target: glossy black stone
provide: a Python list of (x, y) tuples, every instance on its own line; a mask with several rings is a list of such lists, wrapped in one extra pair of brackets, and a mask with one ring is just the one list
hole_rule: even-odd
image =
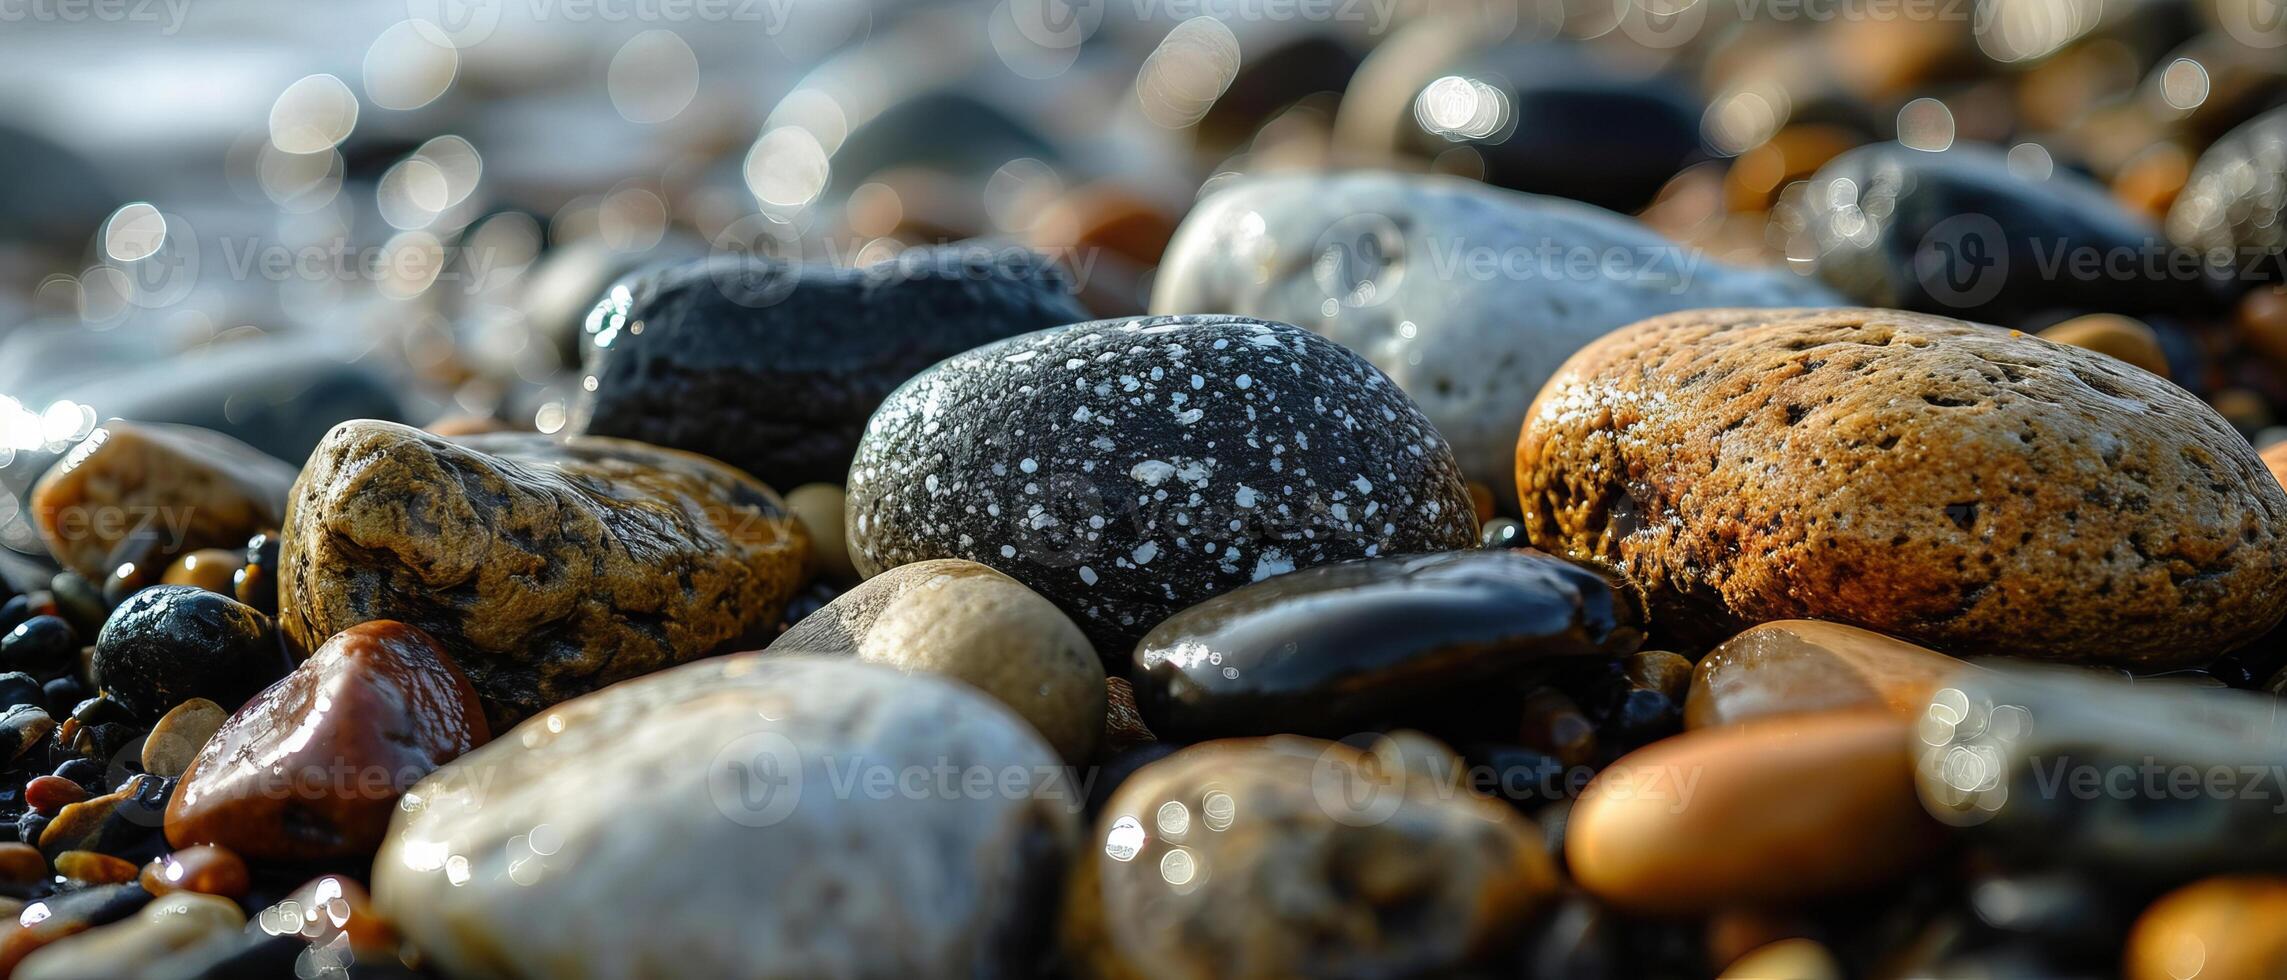
[(1476, 518), (1450, 447), (1391, 379), (1347, 349), (1294, 326), (1238, 317), (1200, 315), (1095, 321), (1012, 338), (950, 358), (899, 388), (871, 419), (849, 475), (847, 521), (852, 561), (864, 575), (928, 558), (962, 558), (994, 567), (1043, 595), (1073, 618), (1117, 671), (1136, 638), (1175, 612), (1213, 596), (1288, 571), (1361, 557), (1470, 548), (1476, 541)]
[(1859, 147), (1830, 161), (1811, 178), (1802, 216), (1816, 245), (1815, 270), (1819, 278), (1865, 306), (1908, 309), (2006, 326), (2061, 312), (2163, 313), (2176, 315), (2215, 304), (2198, 261), (2174, 248), (2148, 223), (2130, 214), (2095, 183), (2061, 169), (2042, 182), (2013, 175), (2003, 154), (1990, 146), (1964, 144), (1941, 153), (1886, 143)]
[(1370, 726), (1438, 719), (1457, 697), (1556, 658), (1624, 655), (1641, 642), (1643, 619), (1631, 596), (1597, 572), (1529, 550), (1481, 550), (1352, 562), (1299, 571), (1240, 589), (1185, 610), (1156, 627), (1135, 648), (1137, 704), (1154, 731), (1193, 737), (1290, 733), (1340, 737)]
[(714, 456), (782, 489), (809, 482), (841, 482), (869, 414), (903, 381), (943, 358), (998, 339), (1086, 318), (1067, 279), (1048, 261), (1018, 248), (952, 245), (907, 251), (888, 263), (853, 269), (730, 256), (676, 265), (614, 287), (590, 317), (586, 373), (593, 383), (574, 406), (571, 432), (623, 437)]
[(12, 707), (19, 704), (32, 704), (46, 706), (45, 695), (40, 682), (30, 674), (18, 671), (0, 674), (0, 708)]
[(194, 586), (156, 586), (135, 594), (116, 610), (97, 639), (93, 665), (96, 679), (109, 696), (141, 720), (153, 721), (184, 700), (203, 696), (232, 711), (286, 671), (285, 659), (268, 618), (240, 602)]
[(81, 645), (78, 634), (68, 622), (58, 616), (36, 616), (19, 625), (0, 639), (0, 669), (19, 671), (39, 677), (50, 677), (74, 667)]

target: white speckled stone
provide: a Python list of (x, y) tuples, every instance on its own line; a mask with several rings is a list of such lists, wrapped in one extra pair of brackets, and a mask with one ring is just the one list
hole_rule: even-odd
[(1382, 173), (1283, 175), (1245, 180), (1208, 196), (1183, 221), (1156, 276), (1152, 313), (1229, 312), (1299, 324), (1357, 351), (1396, 380), (1453, 446), (1467, 477), (1492, 487), (1503, 508), (1514, 506), (1514, 449), (1526, 409), (1543, 384), (1571, 353), (1609, 331), (1651, 316), (1695, 307), (1840, 306), (1841, 299), (1799, 275), (1719, 264), (1618, 214), (1571, 201), (1495, 189), (1460, 178)]
[[(1077, 838), (1076, 803), (1055, 754), (1020, 717), (964, 684), (841, 658), (747, 655), (705, 660), (624, 683), (556, 706), (423, 780), (408, 793), (374, 866), (376, 906), (445, 974), (457, 977), (979, 977), (1032, 975), (1057, 883)], [(975, 787), (968, 772), (989, 773), (989, 783)]]
[(894, 392), (870, 420), (849, 475), (847, 525), (853, 563), (863, 575), (930, 558), (963, 558), (996, 568), (1042, 594), (1078, 622), (1102, 654), (1121, 659), (1138, 636), (1184, 607), (1253, 581), (1300, 568), (1374, 555), (1470, 548), (1477, 532), (1474, 511), (1449, 447), (1391, 379), (1351, 351), (1296, 326), (1235, 317), (1190, 316), (1088, 322), (1010, 338), (943, 361)]

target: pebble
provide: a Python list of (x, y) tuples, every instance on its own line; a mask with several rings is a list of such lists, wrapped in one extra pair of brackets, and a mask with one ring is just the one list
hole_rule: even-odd
[(92, 851), (139, 860), (163, 850), (164, 841), (158, 833), (176, 781), (140, 773), (129, 778), (110, 793), (65, 806), (36, 838), (41, 852), (53, 856), (69, 850)]
[(1684, 709), (1686, 727), (1697, 728), (1733, 724), (1759, 717), (1861, 707), (1883, 708), (1907, 720), (1921, 713), (1931, 695), (1950, 675), (1968, 666), (1960, 660), (1877, 633), (1840, 624), (1806, 620), (1788, 620), (1755, 626), (1709, 651), (1695, 667)]
[(286, 676), (235, 713), (199, 749), (165, 815), (166, 837), (174, 845), (217, 844), (251, 860), (313, 860), (364, 855), (379, 846), (399, 796), (423, 776), (489, 740), (489, 729), (473, 688), (438, 644), (413, 626), (378, 620), (338, 633)]
[(2186, 885), (2163, 896), (2144, 912), (2128, 935), (2122, 973), (2127, 980), (2175, 980), (2274, 977), (2287, 975), (2287, 933), (2278, 926), (2287, 920), (2287, 879), (2276, 875), (2237, 875), (2211, 878)]
[(48, 713), (37, 705), (19, 704), (0, 714), (0, 753), (5, 753), (11, 762), (22, 758), (56, 730), (56, 723)]
[(996, 698), (1030, 722), (1065, 760), (1077, 763), (1090, 759), (1106, 721), (1106, 676), (1097, 654), (1077, 626), (1051, 603), (1009, 577), (975, 562), (947, 559), (903, 565), (873, 577), (801, 621), (767, 648), (780, 653), (853, 654), (860, 660), (911, 672), (929, 672), (956, 678)]
[(1754, 723), (1693, 731), (1654, 743), (1615, 762), (1592, 779), (1568, 815), (1565, 857), (1576, 882), (1597, 896), (1634, 913), (1705, 914), (1731, 905), (1790, 902), (1877, 885), (1919, 867), (1943, 837), (1916, 799), (1907, 723), (1884, 712), (1847, 711), (1760, 720)]
[(155, 720), (174, 706), (192, 698), (205, 698), (230, 709), (242, 704), (285, 671), (285, 658), (269, 618), (229, 597), (200, 588), (188, 586), (156, 586), (137, 593), (118, 608), (96, 639), (93, 667), (95, 678), (112, 699), (138, 719)]
[(1473, 550), (1421, 556), (1377, 558), (1306, 569), (1251, 584), (1192, 607), (1163, 622), (1135, 646), (1134, 661), (1138, 704), (1154, 731), (1182, 739), (1284, 733), (1338, 737), (1388, 723), (1426, 723), (1446, 715), (1456, 697), (1564, 658), (1622, 656), (1640, 644), (1645, 621), (1633, 597), (1602, 574), (1540, 553), (1522, 550)]
[(1959, 673), (1931, 695), (1917, 722), (1917, 773), (1921, 797), (1932, 814), (2019, 861), (2108, 870), (2118, 876), (2174, 877), (2287, 864), (2287, 829), (2268, 784), (2287, 766), (2287, 723), (2275, 698), (2257, 693), (2212, 689), (2161, 679), (2135, 681), (2057, 666), (1986, 664), (1988, 670)]
[(173, 892), (188, 891), (235, 899), (244, 897), (250, 888), (250, 872), (244, 860), (228, 849), (212, 845), (195, 845), (178, 849), (143, 866), (138, 879), (144, 889), (154, 895), (165, 895)]
[(855, 583), (860, 578), (851, 562), (844, 525), (847, 498), (839, 484), (811, 483), (796, 487), (784, 496), (787, 511), (802, 524), (811, 543), (809, 569), (835, 583)]
[(2150, 223), (2122, 207), (2098, 184), (2062, 168), (2040, 182), (2016, 175), (2001, 150), (1969, 142), (1939, 153), (1883, 142), (1859, 147), (1828, 161), (1811, 179), (1800, 212), (1817, 252), (1813, 265), (1819, 278), (1860, 304), (1951, 315), (2007, 326), (2052, 310), (2179, 314), (2204, 302), (2200, 278), (2170, 275), (2168, 243)]
[(160, 580), (161, 584), (194, 586), (228, 596), (235, 596), (234, 580), (243, 563), (242, 552), (219, 548), (207, 548), (184, 554), (168, 567)]
[[(1372, 173), (1252, 177), (1206, 197), (1185, 218), (1158, 274), (1151, 308), (1154, 313), (1233, 313), (1295, 323), (1351, 348), (1391, 376), (1452, 446), (1466, 476), (1491, 486), (1503, 505), (1514, 498), (1513, 452), (1517, 431), (1535, 392), (1576, 349), (1617, 328), (1650, 316), (1705, 306), (1836, 306), (1842, 301), (1815, 283), (1790, 273), (1729, 267), (1703, 258), (1628, 218), (1574, 202), (1502, 191), (1460, 178)], [(1567, 271), (1573, 258), (1614, 253), (1629, 257), (1625, 276)]]
[(2170, 375), (2167, 359), (2158, 337), (2149, 326), (2133, 318), (2112, 314), (2090, 314), (2067, 320), (2044, 329), (2037, 335), (2042, 339), (2069, 345), (2104, 354), (2164, 379)]
[(84, 850), (68, 850), (57, 855), (53, 863), (58, 876), (73, 882), (84, 884), (115, 884), (135, 881), (139, 871), (135, 865), (113, 856)]
[(233, 575), (231, 592), (239, 601), (268, 615), (277, 615), (277, 573), (280, 549), (279, 533), (267, 530), (250, 538), (245, 550), (243, 565)]
[(182, 776), (200, 750), (223, 725), (230, 714), (229, 710), (206, 698), (191, 698), (177, 705), (161, 718), (147, 736), (139, 759), (144, 771), (164, 777)]
[(81, 644), (77, 631), (60, 616), (42, 615), (25, 620), (0, 639), (0, 665), (12, 672), (19, 672), (38, 677), (54, 676), (77, 665)]
[[(748, 976), (1031, 975), (1038, 950), (1030, 939), (1045, 920), (1076, 836), (1077, 787), (1046, 783), (1039, 774), (1062, 768), (1054, 751), (1014, 713), (961, 683), (837, 658), (772, 655), (713, 658), (647, 676), (556, 707), (432, 775), (409, 793), (373, 866), (376, 907), (446, 975), (604, 977), (641, 975)], [(923, 781), (910, 795), (895, 787), (900, 772), (991, 773), (996, 784), (980, 793)]]
[(31, 496), (31, 509), (47, 547), (64, 566), (98, 582), (116, 571), (115, 551), (138, 535), (151, 535), (158, 541), (148, 557), (160, 561), (156, 573), (175, 553), (242, 544), (250, 534), (280, 522), (295, 468), (221, 433), (191, 427), (112, 421), (92, 432), (40, 478)]
[(0, 887), (19, 897), (32, 888), (43, 884), (49, 876), (48, 859), (33, 845), (19, 842), (0, 843)]
[(1842, 980), (1847, 975), (1831, 951), (1813, 939), (1793, 938), (1772, 943), (1749, 952), (1727, 966), (1719, 976), (1721, 980)]
[(744, 474), (704, 457), (622, 440), (499, 433), (450, 441), (390, 422), (358, 421), (338, 426), (315, 452), (296, 485), (280, 561), (281, 626), (297, 648), (312, 649), (337, 632), (374, 619), (402, 620), (438, 640), (503, 721), (628, 677), (763, 639), (801, 583), (808, 543), (773, 490)]
[(1285, 736), (1198, 744), (1145, 767), (1120, 785), (1097, 821), (1093, 847), (1084, 855), (1065, 902), (1064, 945), (1086, 977), (1352, 976), (1442, 975), (1459, 972), (1520, 929), (1557, 897), (1558, 877), (1536, 826), (1497, 801), (1463, 792), (1411, 767), (1382, 764), (1343, 744)]
[(1348, 350), (1293, 326), (1234, 317), (1188, 316), (1083, 323), (1018, 337), (955, 356), (921, 373), (888, 398), (868, 425), (847, 485), (851, 558), (863, 575), (930, 558), (964, 558), (994, 567), (1042, 594), (1075, 619), (1106, 658), (1116, 658), (1144, 633), (1178, 610), (1236, 587), (1289, 571), (1352, 558), (1471, 547), (1477, 526), (1453, 456), (1432, 426), (1388, 378)]
[(12, 975), (30, 954), (60, 940), (127, 918), (151, 900), (140, 888), (127, 884), (113, 884), (60, 893), (29, 903), (17, 917), (17, 925), (0, 928), (0, 975)]
[(72, 780), (50, 774), (36, 777), (25, 784), (23, 795), (25, 804), (34, 810), (53, 817), (65, 806), (87, 799), (87, 790)]
[(0, 710), (23, 704), (43, 705), (46, 698), (44, 684), (31, 675), (18, 670), (0, 674)]
[(2256, 268), (2269, 260), (2269, 278), (2276, 278), (2279, 254), (2287, 250), (2287, 108), (2277, 108), (2252, 119), (2219, 138), (2200, 155), (2184, 187), (2168, 213), (2166, 227), (2172, 240), (2200, 252), (2233, 256), (2233, 268)]
[(586, 382), (567, 431), (634, 439), (712, 456), (780, 487), (844, 478), (868, 416), (896, 386), (939, 360), (1001, 338), (1087, 319), (1064, 275), (1050, 261), (1020, 248), (971, 243), (909, 249), (883, 264), (850, 268), (730, 255), (675, 265), (612, 287), (587, 321)]
[(185, 892), (153, 899), (131, 918), (54, 941), (24, 958), (12, 976), (17, 980), (116, 980), (137, 975), (142, 969), (175, 952), (234, 933), (245, 926), (246, 918), (234, 902), (212, 896)]
[(2201, 663), (2266, 631), (2287, 611), (2287, 496), (2244, 440), (2204, 404), (2174, 386), (2090, 352), (1944, 318), (1884, 310), (1782, 311), (1723, 310), (1660, 317), (1618, 332), (1582, 351), (1540, 395), (1515, 453), (1526, 529), (1538, 548), (1614, 563), (1645, 588), (1662, 631), (1714, 639), (1762, 621), (1811, 618), (1844, 621), (1959, 656), (1987, 654), (2118, 663), (2153, 669)]

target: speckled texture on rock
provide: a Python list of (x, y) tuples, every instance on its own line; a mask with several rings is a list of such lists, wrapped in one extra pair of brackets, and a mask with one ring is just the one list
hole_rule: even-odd
[[(375, 863), (373, 894), (379, 910), (448, 975), (503, 977), (1029, 977), (1046, 935), (1048, 907), (1077, 837), (1074, 795), (1038, 781), (1038, 772), (1061, 767), (1053, 751), (1012, 712), (961, 683), (838, 658), (739, 655), (686, 665), (565, 703), (431, 775), (410, 792)], [(958, 773), (1018, 771), (1036, 779), (1023, 793), (964, 793), (958, 779), (946, 793), (929, 776), (918, 799), (896, 790), (878, 799), (860, 776), (878, 766), (891, 774), (943, 765)], [(860, 780), (838, 793), (836, 776)]]
[(112, 574), (122, 545), (138, 535), (148, 539), (126, 560), (163, 562), (176, 554), (216, 546), (242, 547), (254, 532), (278, 525), (296, 469), (224, 434), (188, 426), (112, 421), (94, 431), (42, 476), (33, 491), (31, 508), (45, 542), (61, 564), (100, 584)]
[(1015, 248), (959, 244), (906, 251), (887, 263), (858, 268), (793, 264), (743, 256), (726, 256), (676, 265), (613, 288), (588, 320), (587, 387), (573, 408), (570, 432), (636, 439), (714, 456), (779, 487), (842, 479), (867, 417), (896, 385), (945, 357), (993, 340), (1087, 319), (1064, 276), (1049, 261)]
[(1450, 451), (1431, 425), (1387, 377), (1353, 353), (1294, 326), (1234, 317), (1198, 316), (1095, 321), (1012, 338), (948, 359), (899, 388), (870, 421), (848, 478), (849, 536), (853, 561), (863, 575), (927, 558), (963, 558), (994, 567), (1052, 600), (1085, 629), (1101, 654), (1122, 662), (1134, 640), (1176, 610), (1269, 575), (1351, 558), (1471, 547), (1476, 533), (1475, 514)]
[(1851, 623), (1961, 656), (1989, 654), (2155, 666), (2200, 662), (2270, 628), (2287, 602), (2287, 494), (2228, 423), (2186, 392), (2108, 357), (1988, 327), (1892, 310), (1706, 310), (1647, 320), (1581, 351), (1540, 394), (1520, 436), (1516, 463), (1527, 533), (1542, 548), (1616, 562), (1649, 591), (1661, 629), (1700, 624), (1710, 639), (1768, 620), (1815, 618)]
[(1066, 900), (1064, 940), (1083, 975), (1106, 980), (1181, 978), (1388, 977), (1449, 975), (1510, 938), (1557, 890), (1557, 878), (1538, 827), (1503, 804), (1441, 783), (1436, 774), (1333, 742), (1282, 736), (1203, 743), (1147, 766), (1122, 783), (1105, 806)]
[(418, 627), (443, 645), (499, 718), (511, 718), (610, 683), (759, 639), (800, 585), (808, 542), (769, 487), (712, 459), (624, 440), (503, 433), (449, 440), (389, 422), (345, 422), (326, 437), (295, 484), (281, 550), (281, 628), (301, 649), (311, 650), (342, 629), (375, 619), (395, 619)]
[(2280, 253), (2287, 248), (2287, 106), (2258, 116), (2219, 138), (2203, 152), (2166, 217), (2170, 238), (2202, 252), (2222, 251), (2235, 267), (2255, 267), (2268, 255), (2269, 272), (2276, 275)]
[[(1186, 217), (1156, 274), (1153, 313), (1233, 313), (1299, 324), (1356, 351), (1394, 378), (1451, 444), (1468, 478), (1490, 485), (1501, 503), (1512, 499), (1514, 432), (1535, 392), (1571, 352), (1613, 329), (1661, 313), (1701, 307), (1839, 305), (1841, 300), (1814, 282), (1789, 273), (1737, 268), (1713, 262), (1623, 216), (1567, 200), (1497, 190), (1460, 178), (1379, 173), (1253, 177), (1210, 195)], [(1624, 250), (1627, 274), (1614, 279), (1596, 271), (1608, 249)], [(1592, 259), (1585, 272), (1572, 263)]]
[(798, 622), (767, 648), (774, 653), (843, 654), (902, 670), (939, 673), (966, 682), (1003, 702), (1028, 720), (1069, 762), (1086, 762), (1105, 726), (1107, 689), (1103, 665), (1082, 631), (1053, 604), (1005, 575), (975, 562), (947, 559), (903, 565), (873, 577)]

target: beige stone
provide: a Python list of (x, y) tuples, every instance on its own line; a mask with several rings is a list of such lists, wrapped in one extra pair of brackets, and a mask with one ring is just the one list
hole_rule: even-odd
[(1921, 712), (1933, 690), (1965, 663), (1932, 650), (1856, 627), (1808, 620), (1788, 620), (1756, 626), (1723, 643), (1702, 657), (1694, 671), (1683, 714), (1687, 728), (1735, 723), (1757, 717), (1855, 707), (1879, 707), (1905, 718)]

